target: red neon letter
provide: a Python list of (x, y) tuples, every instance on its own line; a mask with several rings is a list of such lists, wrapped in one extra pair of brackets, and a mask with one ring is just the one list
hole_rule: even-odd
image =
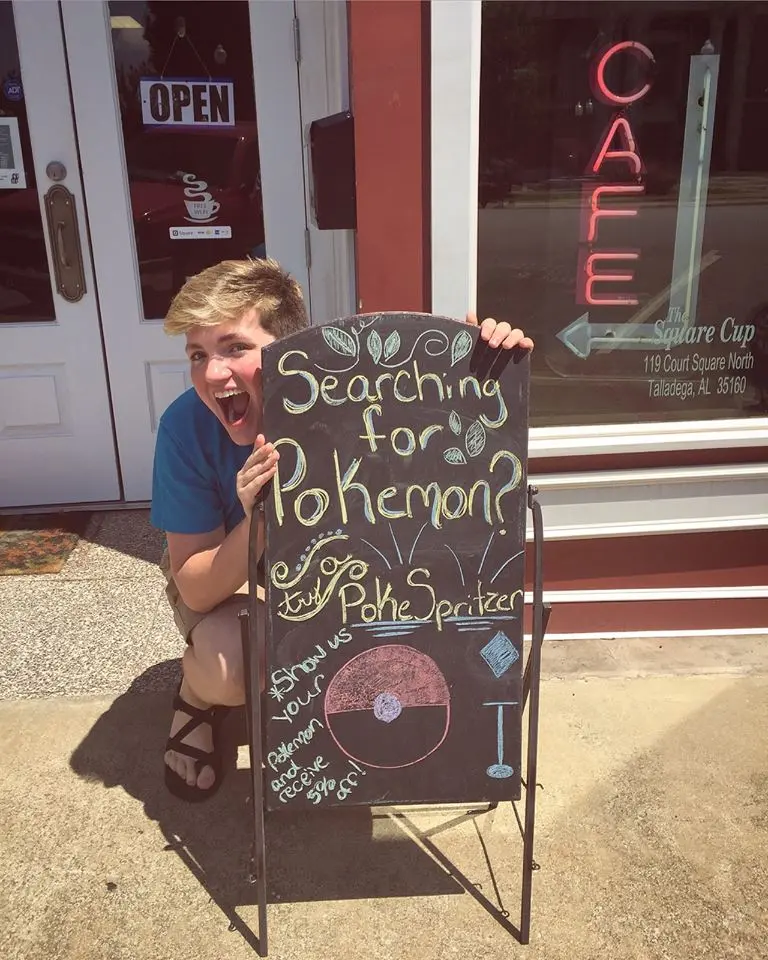
[[(639, 174), (642, 170), (642, 162), (636, 148), (636, 143), (628, 119), (617, 114), (614, 119), (598, 150), (597, 155), (591, 166), (593, 173), (598, 173), (602, 164), (606, 159), (610, 160), (623, 159), (629, 162), (634, 174)], [(609, 149), (613, 140), (618, 134), (623, 140), (624, 149), (614, 150)]]
[(594, 285), (599, 282), (631, 282), (634, 278), (633, 272), (621, 273), (595, 273), (594, 266), (596, 262), (606, 260), (629, 260), (634, 261), (640, 258), (638, 253), (614, 251), (616, 252), (592, 253), (587, 257), (585, 267), (586, 280), (585, 289), (585, 301), (591, 305), (611, 305), (618, 306), (637, 305), (639, 301), (632, 295), (617, 295), (599, 298), (594, 296), (593, 291)]
[(605, 194), (613, 195), (620, 194), (643, 194), (645, 189), (643, 185), (606, 185), (596, 187), (592, 193), (590, 201), (590, 207), (591, 211), (587, 234), (587, 240), (590, 244), (595, 241), (597, 236), (597, 220), (601, 217), (632, 217), (638, 214), (637, 208), (622, 208), (606, 209), (599, 206), (600, 197)]
[(626, 95), (618, 94), (610, 89), (605, 80), (605, 69), (610, 59), (616, 54), (625, 50), (631, 53), (638, 58), (645, 57), (651, 65), (655, 63), (653, 55), (645, 45), (634, 41), (623, 41), (610, 47), (603, 53), (598, 62), (595, 71), (593, 88), (596, 96), (604, 102), (620, 105), (627, 105), (641, 99), (650, 89), (651, 84), (647, 82), (636, 90)]

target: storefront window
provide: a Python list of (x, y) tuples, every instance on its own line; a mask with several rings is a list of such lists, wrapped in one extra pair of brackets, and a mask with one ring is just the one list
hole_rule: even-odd
[(187, 277), (223, 259), (265, 255), (263, 217), (248, 3), (244, 0), (210, 0), (203, 2), (112, 0), (109, 5), (118, 92), (145, 319), (163, 318), (171, 300)]
[(715, 2), (539, 3), (494, 1), (483, 4), (480, 115), (478, 313), (512, 319), (536, 339), (532, 383), (532, 423), (538, 427), (748, 417), (768, 414), (768, 153), (763, 142), (768, 123), (768, 81), (764, 52), (768, 47), (768, 4)]
[(0, 322), (39, 321), (53, 321), (55, 315), (40, 205), (34, 171), (23, 82), (20, 67), (12, 5), (10, 0), (0, 0)]

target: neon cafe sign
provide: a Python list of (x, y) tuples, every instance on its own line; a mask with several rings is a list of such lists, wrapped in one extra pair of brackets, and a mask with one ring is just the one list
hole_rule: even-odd
[[(600, 220), (637, 217), (638, 208), (630, 203), (632, 199), (645, 193), (645, 185), (638, 183), (601, 183), (589, 189), (584, 196), (576, 292), (578, 302), (596, 306), (633, 306), (639, 303), (636, 295), (625, 287), (618, 292), (615, 285), (631, 285), (634, 280), (634, 266), (641, 256), (637, 250), (612, 248), (600, 249)], [(599, 176), (605, 163), (611, 161), (622, 161), (635, 178), (645, 170), (625, 108), (647, 96), (652, 84), (644, 78), (634, 91), (620, 93), (610, 88), (605, 75), (608, 64), (617, 56), (631, 56), (640, 62), (646, 77), (655, 60), (649, 48), (637, 41), (623, 41), (614, 44), (602, 52), (593, 66), (591, 79), (594, 94), (601, 102), (617, 108), (608, 127), (599, 142), (587, 169), (587, 174)], [(629, 202), (623, 206), (602, 207), (603, 199), (625, 197)]]

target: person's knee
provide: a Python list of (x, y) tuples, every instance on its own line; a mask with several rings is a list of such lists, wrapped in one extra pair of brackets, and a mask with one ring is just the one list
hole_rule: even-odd
[(192, 646), (185, 656), (185, 672), (189, 673), (188, 680), (200, 698), (209, 702), (232, 706), (242, 704), (245, 699), (245, 684), (240, 626), (236, 612), (229, 607), (209, 615), (194, 628), (192, 635)]

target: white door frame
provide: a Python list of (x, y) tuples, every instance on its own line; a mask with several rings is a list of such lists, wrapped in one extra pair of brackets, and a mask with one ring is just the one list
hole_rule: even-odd
[[(126, 500), (146, 502), (151, 497), (151, 473), (155, 429), (163, 409), (189, 385), (188, 368), (180, 340), (164, 335), (161, 318), (144, 320), (115, 73), (107, 2), (62, 2), (62, 9), (96, 273), (125, 495)], [(306, 292), (309, 286), (304, 237), (306, 227), (296, 64), (293, 49), (293, 2), (250, 2), (265, 228), (267, 250), (295, 275)]]
[[(318, 230), (313, 211), (309, 132), (312, 121), (349, 109), (348, 45), (346, 0), (250, 0), (251, 27), (265, 227), (268, 253), (289, 268), (303, 286), (312, 323), (322, 323), (356, 312), (354, 230)], [(300, 116), (300, 124), (292, 125), (286, 118)]]
[(302, 157), (299, 98), (294, 39), (294, 5), (291, 1), (250, 0), (249, 6), (263, 207), (266, 246), (268, 254), (289, 270), (299, 282), (311, 310), (311, 291), (305, 242), (306, 212), (304, 201), (304, 172)]
[[(117, 500), (120, 496), (108, 391), (101, 345), (97, 300), (88, 242), (87, 226), (58, 2), (15, 3), (13, 10), (33, 157), (55, 312), (51, 322), (0, 323), (0, 508)], [(53, 185), (46, 172), (47, 163), (58, 160), (67, 169), (62, 184), (73, 195), (80, 237), (85, 293), (77, 302), (68, 302), (55, 288), (53, 252), (47, 229), (44, 196)]]
[(295, 0), (299, 39), (298, 48), (300, 102), (305, 180), (305, 201), (308, 214), (308, 244), (312, 323), (321, 323), (357, 313), (354, 230), (319, 230), (316, 223), (312, 191), (313, 184), (309, 135), (311, 122), (349, 110), (350, 104), (347, 10), (347, 0)]
[[(554, 538), (594, 537), (760, 527), (766, 526), (765, 487), (768, 469), (761, 465), (705, 466), (544, 474), (536, 473), (536, 458), (563, 458), (588, 455), (768, 446), (768, 417), (738, 419), (532, 428), (528, 450), (533, 481), (541, 488), (545, 527)], [(475, 306), (477, 285), (478, 161), (482, 0), (464, 0), (460, 3), (431, 3), (431, 175), (432, 287), (434, 312), (457, 316)]]

